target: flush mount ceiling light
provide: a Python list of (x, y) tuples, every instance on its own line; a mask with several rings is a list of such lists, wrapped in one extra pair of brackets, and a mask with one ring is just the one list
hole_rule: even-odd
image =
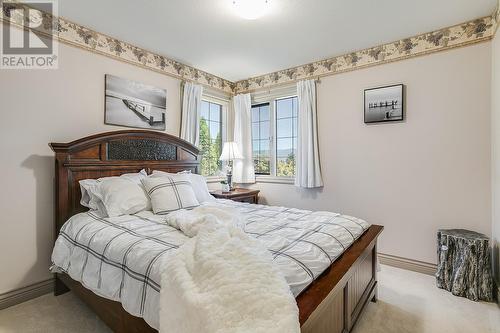
[(259, 18), (263, 16), (268, 12), (270, 7), (269, 4), (270, 0), (233, 0), (233, 7), (237, 15), (241, 17), (249, 20), (253, 20)]

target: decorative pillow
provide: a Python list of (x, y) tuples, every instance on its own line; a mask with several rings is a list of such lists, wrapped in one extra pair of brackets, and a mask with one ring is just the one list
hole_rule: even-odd
[(149, 178), (158, 178), (168, 176), (174, 176), (180, 174), (185, 174), (185, 171), (182, 171), (177, 173), (173, 173), (157, 170), (153, 170), (151, 176), (150, 174)]
[(127, 178), (118, 177), (114, 178), (108, 178), (100, 181), (100, 190), (98, 195), (104, 207), (108, 217), (113, 217), (132, 214), (145, 210), (151, 209), (150, 201), (142, 186)]
[[(178, 174), (182, 174), (186, 175), (191, 182), (193, 190), (197, 199), (199, 203), (203, 203), (209, 201), (214, 201), (215, 199), (209, 192), (207, 184), (205, 177), (197, 174), (191, 173), (190, 169), (176, 173)], [(166, 175), (175, 175), (173, 174), (156, 170), (154, 170), (151, 176), (152, 178), (163, 177)]]
[(81, 199), (80, 204), (93, 210), (101, 211), (105, 215), (107, 215), (101, 198), (100, 186), (103, 181), (110, 179), (116, 179), (118, 178), (127, 179), (138, 185), (142, 187), (141, 180), (147, 177), (146, 171), (144, 169), (137, 173), (132, 173), (124, 174), (118, 177), (107, 177), (96, 179), (87, 179), (79, 181), (80, 186), (81, 190)]
[(187, 175), (181, 174), (171, 174), (160, 177), (150, 177), (142, 180), (145, 189), (151, 200), (152, 207), (154, 214), (167, 214), (173, 211), (185, 208), (192, 208), (198, 206), (199, 204)]

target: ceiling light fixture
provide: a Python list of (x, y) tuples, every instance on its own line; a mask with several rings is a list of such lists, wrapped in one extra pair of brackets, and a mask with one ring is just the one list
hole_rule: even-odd
[(270, 0), (233, 0), (233, 6), (237, 15), (241, 17), (249, 20), (253, 20), (261, 17), (265, 15), (269, 9), (269, 4)]

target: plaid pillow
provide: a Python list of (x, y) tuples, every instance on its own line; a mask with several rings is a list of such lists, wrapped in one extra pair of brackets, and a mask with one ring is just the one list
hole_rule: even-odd
[(143, 185), (151, 200), (153, 212), (160, 215), (169, 213), (176, 210), (197, 207), (199, 203), (196, 197), (191, 184), (187, 175), (179, 174), (165, 175), (164, 177), (154, 178), (150, 177), (142, 180)]

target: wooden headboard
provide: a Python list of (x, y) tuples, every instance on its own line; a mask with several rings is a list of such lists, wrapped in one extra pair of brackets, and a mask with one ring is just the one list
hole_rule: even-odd
[(94, 179), (111, 176), (118, 176), (125, 173), (133, 173), (145, 169), (149, 174), (154, 170), (160, 170), (170, 172), (176, 172), (184, 170), (189, 170), (198, 174), (200, 161), (198, 148), (179, 138), (164, 133), (141, 130), (124, 130), (98, 134), (79, 139), (68, 143), (50, 143), (49, 145), (55, 153), (56, 207), (56, 235), (69, 217), (87, 209), (80, 205), (81, 193), (79, 181), (83, 179)]

